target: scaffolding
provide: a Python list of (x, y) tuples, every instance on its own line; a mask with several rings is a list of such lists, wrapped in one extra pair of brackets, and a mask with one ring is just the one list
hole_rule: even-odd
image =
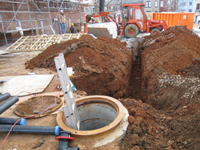
[[(0, 10), (0, 22), (2, 27), (2, 31), (0, 31), (1, 34), (3, 32), (5, 40), (7, 46), (8, 44), (7, 36), (6, 34), (8, 33), (19, 32), (21, 36), (23, 36), (23, 32), (26, 31), (31, 31), (33, 36), (34, 36), (34, 30), (42, 29), (42, 34), (45, 34), (44, 29), (48, 28), (51, 30), (52, 34), (56, 34), (53, 28), (56, 22), (52, 23), (51, 15), (51, 11), (57, 12), (55, 18), (57, 18), (60, 10), (63, 9), (64, 11), (68, 11), (70, 14), (70, 19), (72, 14), (72, 10), (75, 10), (74, 14), (75, 13), (79, 15), (80, 24), (81, 22), (81, 4), (80, 0), (73, 2), (71, 0), (67, 1), (58, 1), (52, 0), (40, 1), (42, 0), (36, 1), (32, 0), (12, 1), (6, 1), (0, 0), (0, 2), (9, 4), (12, 6), (12, 10)], [(40, 21), (47, 21), (48, 25), (44, 26), (43, 27), (43, 22), (41, 26), (42, 27), (34, 27), (33, 22), (37, 22)], [(28, 14), (28, 19), (24, 20), (20, 20), (16, 18), (17, 14)], [(2, 15), (6, 13), (7, 14), (12, 14), (14, 15), (12, 19), (10, 20), (3, 20)], [(31, 23), (30, 24), (30, 27), (26, 28), (22, 28), (22, 24), (27, 22)], [(13, 22), (17, 23), (16, 24), (16, 29), (11, 31), (10, 27)], [(22, 5), (26, 5), (26, 10), (21, 11), (20, 9)], [(41, 19), (37, 18), (38, 15), (42, 15), (44, 17)], [(32, 19), (32, 18), (33, 13), (34, 14), (36, 15), (36, 19)], [(17, 9), (13, 6), (19, 5)], [(35, 7), (30, 9), (30, 5)], [(5, 24), (9, 24), (6, 28)], [(48, 18), (45, 16), (48, 15)], [(37, 5), (40, 4), (40, 6)]]

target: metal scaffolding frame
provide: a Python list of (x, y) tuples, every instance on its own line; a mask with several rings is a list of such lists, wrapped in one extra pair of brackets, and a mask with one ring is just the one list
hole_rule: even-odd
[[(64, 0), (59, 1), (51, 0), (42, 1), (38, 1), (38, 3), (44, 4), (44, 6), (43, 8), (39, 8), (37, 4), (36, 4), (34, 0), (22, 0), (21, 2), (17, 1), (10, 1), (0, 0), (0, 2), (2, 2), (7, 3), (12, 5), (13, 10), (0, 10), (0, 22), (2, 26), (2, 30), (4, 31), (0, 31), (0, 32), (4, 34), (6, 45), (8, 45), (8, 41), (6, 35), (6, 33), (18, 32), (23, 31), (29, 31), (31, 30), (33, 36), (34, 34), (34, 30), (38, 29), (42, 29), (43, 30), (46, 28), (50, 28), (52, 32), (52, 34), (56, 34), (55, 33), (53, 29), (54, 23), (52, 25), (51, 15), (51, 11), (57, 11), (56, 17), (56, 19), (58, 15), (60, 10), (62, 9), (65, 11), (69, 11), (70, 13), (70, 20), (71, 18), (72, 11), (73, 9), (74, 13), (78, 14), (80, 22), (81, 24), (81, 4), (80, 0), (76, 2), (72, 2), (71, 0), (67, 1), (62, 1)], [(29, 22), (30, 22), (30, 28), (19, 29), (14, 30), (10, 30), (10, 27), (13, 22), (17, 22), (18, 19), (16, 17), (17, 14), (21, 14), (20, 13), (24, 14), (24, 13), (28, 14), (29, 18), (28, 20), (20, 20), (20, 23)], [(33, 27), (33, 21), (47, 21), (49, 25), (50, 26), (38, 27)], [(2, 18), (2, 14), (4, 14), (5, 13), (10, 13), (14, 14), (14, 15), (11, 21), (9, 20), (4, 21)], [(32, 14), (36, 14), (36, 16), (40, 14), (43, 16), (43, 19), (37, 19), (37, 18), (32, 20), (31, 15)], [(27, 9), (27, 11), (20, 11), (20, 9), (22, 5), (26, 5)], [(30, 3), (35, 6), (35, 9), (31, 9), (30, 11), (29, 5)], [(17, 5), (15, 4), (19, 5), (16, 11), (13, 4)], [(8, 23), (9, 24), (7, 28), (6, 29), (4, 23)], [(43, 14), (49, 14), (49, 18), (45, 18), (47, 17)]]
[[(9, 33), (23, 31), (27, 31), (31, 30), (32, 31), (32, 35), (34, 35), (34, 34), (33, 30), (36, 29), (40, 29), (49, 28), (51, 29), (53, 34), (54, 34), (54, 33), (51, 22), (51, 18), (49, 19), (46, 18), (43, 13), (50, 13), (48, 12), (42, 12), (37, 6), (33, 0), (30, 1), (35, 5), (35, 7), (39, 10), (37, 11), (30, 11), (29, 4), (30, 3), (29, 0), (22, 0), (21, 2), (11, 1), (0, 1), (0, 2), (9, 3), (12, 5), (13, 9), (13, 11), (8, 11), (0, 10), (0, 20), (2, 26), (2, 30), (4, 31), (0, 31), (0, 32), (4, 34), (4, 38), (5, 38), (6, 45), (8, 45), (8, 43), (6, 33)], [(19, 13), (27, 13), (29, 16), (29, 20), (19, 20), (22, 22), (30, 22), (30, 28), (26, 28), (22, 29), (22, 28), (18, 30), (9, 30), (11, 25), (14, 21), (17, 21), (16, 16)], [(33, 21), (42, 21), (40, 20), (32, 20), (31, 18), (31, 14), (43, 14), (41, 15), (45, 18), (43, 20), (48, 22), (49, 24), (49, 26), (39, 27), (35, 27), (34, 29), (32, 22)], [(14, 15), (11, 21), (3, 21), (3, 20), (1, 16), (4, 13), (13, 13)], [(22, 5), (27, 5), (27, 11), (19, 11)], [(15, 11), (14, 6), (14, 4), (20, 4), (17, 10), (18, 11)], [(8, 27), (5, 30), (4, 23), (9, 23)]]

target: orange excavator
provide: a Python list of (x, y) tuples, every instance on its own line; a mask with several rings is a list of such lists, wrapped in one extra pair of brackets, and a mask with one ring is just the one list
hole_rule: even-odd
[(120, 35), (120, 39), (122, 35), (124, 35), (129, 38), (135, 37), (140, 33), (151, 33), (151, 35), (153, 35), (157, 34), (163, 30), (164, 29), (165, 31), (168, 27), (165, 21), (166, 20), (151, 20), (147, 19), (147, 17), (143, 9), (144, 5), (145, 4), (124, 4), (123, 6), (127, 11), (127, 16), (121, 23), (121, 25), (119, 25), (116, 21), (109, 13), (110, 12), (98, 12), (98, 14), (87, 15), (86, 17), (86, 21), (87, 23), (91, 20), (92, 16), (94, 18), (104, 16), (108, 22), (115, 22), (118, 31), (118, 35)]

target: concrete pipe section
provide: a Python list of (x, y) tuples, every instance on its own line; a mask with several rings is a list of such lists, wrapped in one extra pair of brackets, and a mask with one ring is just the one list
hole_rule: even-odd
[(80, 130), (76, 130), (68, 127), (65, 123), (64, 117), (64, 113), (63, 112), (59, 112), (57, 116), (57, 122), (60, 127), (64, 130), (71, 131), (72, 135), (76, 140), (72, 142), (72, 146), (75, 146), (77, 144), (80, 146), (88, 147), (86, 148), (91, 148), (103, 146), (107, 144), (112, 144), (110, 143), (116, 142), (122, 139), (126, 132), (128, 125), (128, 112), (126, 108), (117, 100), (113, 98), (106, 96), (94, 95), (96, 96), (87, 96), (76, 100), (76, 102), (81, 121), (80, 128)]

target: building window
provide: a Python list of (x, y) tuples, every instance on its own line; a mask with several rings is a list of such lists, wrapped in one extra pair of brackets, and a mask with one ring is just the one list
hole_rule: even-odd
[(92, 13), (95, 13), (95, 8), (92, 8)]
[(196, 9), (199, 10), (200, 8), (200, 3), (198, 3)]
[(187, 10), (190, 12), (192, 12), (192, 9)]
[(108, 11), (108, 7), (104, 7), (104, 11)]
[(162, 1), (160, 1), (160, 7), (163, 7), (164, 6), (164, 2)]
[(157, 9), (158, 5), (158, 1), (155, 1), (155, 6)]
[(115, 11), (115, 6), (111, 6), (110, 9), (110, 11)]
[(146, 1), (145, 4), (146, 9), (147, 8), (151, 8), (151, 1)]
[(189, 5), (192, 5), (192, 0), (190, 0), (189, 3)]
[(120, 6), (116, 6), (116, 10), (119, 11), (121, 10), (121, 7)]
[(148, 1), (146, 1), (145, 4), (146, 4), (145, 7), (148, 8)]
[(135, 14), (134, 12), (135, 16), (135, 19), (143, 19), (143, 15), (140, 9), (135, 9)]

